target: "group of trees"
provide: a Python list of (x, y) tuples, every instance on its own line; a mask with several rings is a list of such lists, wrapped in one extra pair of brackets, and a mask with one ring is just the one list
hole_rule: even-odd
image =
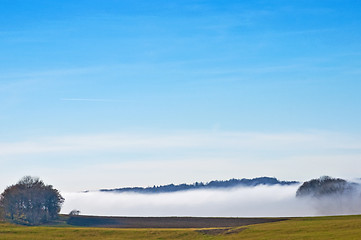
[(296, 197), (314, 197), (318, 198), (328, 196), (335, 195), (339, 195), (339, 196), (352, 193), (356, 190), (357, 184), (355, 183), (351, 183), (343, 179), (337, 178), (333, 178), (328, 176), (324, 176), (317, 179), (313, 179), (309, 181), (304, 182), (298, 189), (296, 193)]
[(20, 180), (17, 184), (7, 187), (4, 192), (0, 196), (0, 211), (5, 219), (10, 220), (11, 222), (28, 225), (38, 225), (57, 218), (64, 200), (64, 199), (56, 189), (54, 189), (52, 185), (46, 185), (41, 179), (27, 176)]

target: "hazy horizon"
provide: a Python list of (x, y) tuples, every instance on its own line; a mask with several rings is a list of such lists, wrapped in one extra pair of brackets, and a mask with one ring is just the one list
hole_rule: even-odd
[(66, 200), (61, 213), (67, 214), (71, 211), (75, 209), (79, 210), (81, 215), (112, 216), (129, 216), (138, 217), (181, 216), (204, 217), (302, 217), (311, 216), (342, 215), (361, 214), (360, 188), (355, 193), (336, 196), (331, 195), (318, 198), (309, 197), (297, 198), (296, 192), (300, 184), (287, 186), (275, 185), (272, 186), (262, 185), (252, 187), (238, 187), (218, 189), (200, 189), (181, 191), (166, 193), (139, 193), (131, 192), (121, 193), (92, 191), (94, 192), (62, 193)]

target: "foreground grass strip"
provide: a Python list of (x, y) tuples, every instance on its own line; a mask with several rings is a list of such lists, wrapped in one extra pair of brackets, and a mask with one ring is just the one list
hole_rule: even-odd
[(238, 237), (242, 239), (278, 240), (281, 239), (297, 240), (301, 239), (304, 240), (308, 239), (312, 240), (323, 239), (338, 239), (336, 240), (345, 239), (350, 240), (355, 239), (359, 240), (361, 236), (361, 216), (338, 216), (336, 217), (323, 217), (301, 218), (295, 218), (289, 221), (270, 223), (248, 226), (246, 230), (241, 232)]
[(123, 229), (101, 228), (93, 228), (55, 227), (31, 227), (19, 226), (6, 223), (2, 223), (0, 226), (0, 240), (7, 240), (19, 239), (26, 240), (45, 240), (52, 239), (56, 240), (60, 239), (81, 240), (104, 239), (108, 240), (115, 239), (173, 239), (215, 239), (212, 237), (201, 234), (191, 229)]
[(251, 225), (246, 227), (232, 228), (224, 228), (227, 230), (197, 229), (127, 229), (103, 228), (71, 227), (67, 226), (55, 227), (51, 226), (33, 227), (26, 227), (0, 222), (0, 240), (5, 240), (22, 239), (26, 240), (71, 239), (83, 240), (102, 239), (147, 239), (151, 240), (156, 239), (192, 239), (196, 240), (201, 239), (223, 239), (230, 240), (234, 239), (257, 240), (279, 240), (285, 239), (289, 240), (308, 239), (316, 240), (321, 239), (348, 239), (360, 239), (361, 233), (361, 216), (340, 216), (338, 217), (295, 218), (286, 221)]

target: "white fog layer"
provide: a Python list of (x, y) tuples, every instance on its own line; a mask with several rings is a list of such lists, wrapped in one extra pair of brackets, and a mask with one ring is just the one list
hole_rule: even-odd
[(287, 186), (262, 186), (253, 187), (245, 187), (222, 190), (195, 190), (155, 194), (125, 193), (93, 192), (81, 193), (62, 193), (66, 200), (62, 209), (62, 213), (68, 213), (74, 209), (80, 210), (82, 215), (126, 216), (202, 216), (207, 217), (211, 216), (215, 217), (219, 216), (226, 217), (279, 217), (328, 215), (347, 214), (353, 214), (360, 213), (361, 205), (359, 200), (356, 196), (332, 198), (328, 199), (296, 198), (296, 192), (299, 185)]

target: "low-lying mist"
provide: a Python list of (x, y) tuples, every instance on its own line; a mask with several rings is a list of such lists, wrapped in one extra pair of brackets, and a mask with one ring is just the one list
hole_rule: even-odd
[(317, 198), (312, 197), (300, 198), (296, 198), (296, 191), (300, 185), (282, 186), (278, 185), (270, 186), (261, 185), (254, 187), (241, 187), (229, 189), (215, 190), (193, 190), (168, 193), (151, 194), (127, 193), (92, 192), (82, 193), (62, 193), (66, 200), (61, 212), (66, 214), (75, 209), (80, 210), (82, 215), (125, 216), (193, 216), (216, 217), (281, 217), (304, 216), (330, 215), (347, 214), (357, 214), (361, 213), (361, 201), (360, 194), (353, 193), (348, 195)]

